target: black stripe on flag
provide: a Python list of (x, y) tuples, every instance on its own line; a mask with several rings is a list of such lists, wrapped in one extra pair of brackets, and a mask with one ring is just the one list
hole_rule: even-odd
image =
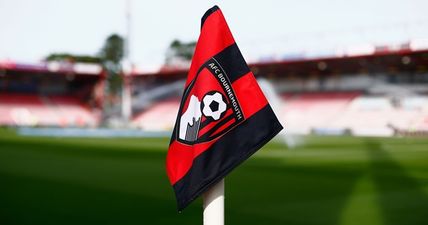
[(231, 83), (250, 72), (250, 70), (245, 61), (236, 43), (234, 43), (226, 48), (222, 51), (213, 57), (221, 66), (222, 68), (226, 73)]

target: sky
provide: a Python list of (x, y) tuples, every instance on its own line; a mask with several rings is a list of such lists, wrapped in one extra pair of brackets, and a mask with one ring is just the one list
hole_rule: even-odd
[[(280, 0), (247, 1), (235, 0), (224, 1), (182, 0), (178, 1), (156, 0), (152, 1), (136, 0), (129, 0), (131, 7), (130, 60), (141, 68), (157, 68), (163, 63), (166, 50), (173, 38), (188, 41), (198, 40), (200, 25), (200, 19), (206, 10), (216, 4), (220, 7), (245, 58), (252, 61), (262, 58), (304, 52), (316, 53), (335, 49), (366, 44), (385, 45), (402, 43), (411, 39), (428, 38), (428, 0), (420, 0)], [(107, 36), (113, 33), (124, 35), (127, 33), (126, 11), (127, 0), (0, 0), (0, 59), (8, 59), (16, 61), (33, 63), (41, 60), (50, 53), (66, 52), (76, 54), (97, 54)]]

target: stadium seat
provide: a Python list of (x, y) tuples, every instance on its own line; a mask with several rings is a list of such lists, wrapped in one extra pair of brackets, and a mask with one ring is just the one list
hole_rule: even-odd
[(173, 99), (164, 100), (156, 103), (147, 109), (136, 116), (134, 118), (132, 121), (133, 126), (147, 130), (162, 131), (168, 130), (172, 130), (175, 122), (180, 103), (180, 100), (177, 98), (171, 98)]
[(293, 133), (302, 134), (309, 134), (312, 129), (319, 128), (328, 128), (333, 121), (344, 111), (351, 100), (360, 94), (359, 92), (330, 92), (328, 93), (306, 93), (283, 97), (284, 101), (283, 109), (281, 115), (286, 123), (288, 130)]
[(94, 126), (98, 124), (99, 120), (89, 109), (76, 98), (72, 96), (48, 96), (50, 97), (28, 94), (2, 93), (0, 96), (0, 125), (17, 126), (81, 126)]

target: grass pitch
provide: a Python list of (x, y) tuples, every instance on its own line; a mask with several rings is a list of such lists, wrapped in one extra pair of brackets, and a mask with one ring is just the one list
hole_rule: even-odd
[[(226, 180), (226, 224), (285, 224), (289, 225), (312, 224), (332, 225), (337, 224), (373, 225), (380, 224), (395, 225), (428, 224), (428, 139), (328, 137), (306, 137), (302, 145), (290, 150), (282, 144), (272, 142), (230, 174)], [(175, 199), (164, 169), (165, 157), (169, 139), (115, 139), (39, 138), (19, 137), (7, 130), (0, 130), (0, 225), (17, 225), (120, 224), (202, 224), (201, 199), (197, 200), (181, 213), (177, 213)]]

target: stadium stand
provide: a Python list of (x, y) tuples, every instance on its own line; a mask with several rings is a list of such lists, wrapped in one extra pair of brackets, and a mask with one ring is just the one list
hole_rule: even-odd
[(345, 112), (349, 103), (361, 93), (357, 92), (340, 92), (318, 93), (314, 93), (295, 94), (294, 96), (290, 96), (285, 99), (280, 116), (282, 116), (284, 121), (287, 121), (287, 127), (295, 133), (304, 134), (309, 134), (313, 128), (334, 128), (329, 126), (336, 118)]
[(147, 130), (161, 131), (168, 130), (172, 130), (175, 122), (178, 110), (180, 103), (180, 98), (173, 98), (157, 102), (150, 107), (139, 114), (134, 118), (132, 122), (133, 126)]
[(315, 130), (328, 132), (337, 131), (349, 132), (354, 135), (365, 136), (390, 136), (394, 134), (394, 129), (407, 130), (427, 130), (428, 112), (426, 109), (427, 105), (424, 101), (415, 101), (410, 108), (406, 102), (413, 101), (406, 98), (398, 101), (404, 103), (404, 108), (402, 104), (394, 105), (392, 99), (387, 97), (369, 96), (365, 96), (354, 94), (342, 93), (339, 97), (331, 96), (324, 94), (319, 95), (309, 94), (309, 97), (298, 96), (294, 99), (289, 100), (284, 106), (282, 115), (288, 123), (289, 130), (299, 134), (308, 134)]
[(51, 103), (50, 108), (54, 110), (57, 115), (61, 115), (60, 120), (62, 126), (70, 126), (74, 125), (81, 126), (95, 126), (98, 124), (99, 120), (89, 107), (89, 106), (85, 105), (76, 98), (71, 96), (53, 96), (48, 98)]
[(88, 67), (91, 70), (85, 70), (85, 65), (73, 66), (67, 66), (63, 68), (59, 65), (54, 68), (48, 64), (38, 65), (28, 65), (12, 63), (0, 63), (0, 70), (2, 71), (0, 79), (0, 126), (37, 126), (60, 127), (92, 127), (97, 126), (100, 122), (100, 116), (98, 112), (99, 105), (88, 103), (95, 102), (96, 97), (95, 91), (97, 85), (102, 78), (100, 70), (97, 70), (93, 65)]
[[(256, 77), (265, 78), (271, 82), (279, 96), (279, 105), (277, 113), (284, 125), (287, 133), (304, 134), (347, 134), (365, 136), (388, 136), (404, 134), (408, 131), (427, 131), (428, 124), (428, 51), (424, 49), (411, 49), (407, 45), (403, 45), (399, 48), (390, 48), (386, 51), (374, 51), (369, 53), (335, 56), (320, 58), (305, 58), (276, 61), (260, 61), (249, 65)], [(179, 105), (179, 95), (175, 94), (176, 98), (159, 99), (145, 109), (137, 105), (133, 106), (137, 115), (133, 120), (133, 125), (144, 129), (163, 130), (172, 129)], [(135, 74), (134, 79), (138, 83), (145, 84), (145, 90), (149, 89), (147, 85), (161, 86), (167, 83), (179, 82), (185, 79), (187, 70), (179, 69), (175, 70), (163, 70), (153, 73), (147, 73)], [(143, 90), (136, 85), (132, 88)], [(134, 104), (142, 104), (135, 100)], [(161, 114), (163, 120), (158, 120)]]
[(76, 98), (71, 96), (42, 96), (26, 94), (4, 94), (0, 94), (0, 124), (12, 126), (92, 126), (96, 126), (98, 123), (98, 118), (91, 110)]
[[(304, 134), (346, 134), (368, 136), (417, 135), (428, 133), (428, 49), (412, 49), (407, 45), (403, 45), (399, 48), (388, 48), (388, 51), (376, 51), (366, 54), (329, 56), (322, 58), (307, 58), (260, 61), (249, 65), (261, 85), (266, 79), (271, 91), (265, 93), (270, 98), (274, 92), (275, 100), (271, 99), (273, 106), (284, 125), (287, 133)], [(96, 66), (54, 64), (28, 65), (0, 61), (0, 125), (5, 126), (93, 127), (100, 126), (102, 117), (101, 110), (104, 98), (105, 82), (102, 70)], [(155, 72), (147, 73), (131, 71), (132, 115), (130, 126), (148, 131), (171, 131), (174, 125), (187, 70), (182, 68), (178, 69), (164, 69)]]

